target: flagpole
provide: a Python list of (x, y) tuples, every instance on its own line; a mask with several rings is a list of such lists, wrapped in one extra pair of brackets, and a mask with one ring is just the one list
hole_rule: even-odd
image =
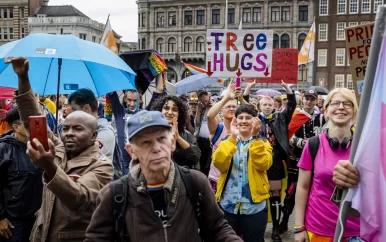
[(102, 44), (103, 40), (102, 38), (106, 29), (107, 25), (107, 24), (109, 21), (110, 14), (109, 13), (107, 20), (103, 31), (100, 39), (100, 44)]
[[(312, 44), (313, 38), (313, 30), (311, 34), (311, 39), (309, 40), (311, 40), (309, 45), (307, 58), (306, 65), (306, 72), (305, 70), (306, 81), (308, 78), (308, 65), (309, 61), (308, 63), (310, 53), (311, 51), (310, 49)], [(304, 80), (302, 76), (302, 88), (304, 92)], [(314, 17), (314, 21), (311, 27), (311, 31), (313, 29), (312, 26), (316, 27), (314, 26), (315, 22), (315, 18)]]
[[(386, 9), (382, 4), (378, 9), (376, 17), (373, 35), (371, 43), (370, 51), (364, 83), (364, 87), (361, 96), (360, 101), (360, 105), (357, 117), (358, 117), (355, 129), (354, 138), (352, 144), (350, 155), (350, 162), (353, 163), (356, 155), (356, 151), (358, 147), (362, 132), (366, 119), (375, 77), (378, 64), (379, 56), (383, 41), (383, 37), (385, 30), (385, 24), (384, 20), (386, 16)], [(348, 191), (348, 189), (344, 189), (342, 193), (340, 209), (334, 237), (334, 242), (339, 242), (343, 241), (343, 236), (345, 229), (346, 222), (348, 213), (351, 207), (351, 202), (344, 201)]]

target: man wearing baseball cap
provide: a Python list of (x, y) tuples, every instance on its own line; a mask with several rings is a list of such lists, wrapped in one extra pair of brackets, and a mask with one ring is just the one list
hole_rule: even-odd
[(242, 241), (235, 233), (223, 217), (223, 213), (218, 206), (206, 176), (197, 171), (190, 170), (190, 177), (200, 195), (200, 205), (195, 207), (200, 209), (201, 215), (195, 213), (191, 197), (191, 189), (186, 184), (187, 170), (176, 165), (171, 159), (171, 155), (175, 148), (175, 137), (168, 122), (160, 112), (143, 110), (133, 115), (128, 123), (129, 143), (126, 148), (132, 158), (130, 165), (130, 173), (123, 178), (102, 189), (98, 206), (94, 213), (93, 218), (86, 232), (86, 242), (128, 241), (138, 242), (145, 241), (201, 241), (200, 234), (210, 235), (210, 239), (204, 241)]
[(295, 203), (296, 184), (298, 179), (298, 169), (297, 164), (307, 140), (312, 137), (317, 135), (321, 132), (321, 128), (326, 122), (322, 114), (315, 112), (315, 106), (317, 101), (318, 93), (313, 89), (307, 89), (304, 94), (303, 101), (303, 108), (297, 108), (294, 113), (291, 121), (289, 125), (289, 131), (290, 145), (292, 152), (288, 164), (288, 178), (286, 196), (283, 207), (283, 217), (280, 226), (280, 232), (283, 233), (288, 230), (288, 221), (294, 207)]

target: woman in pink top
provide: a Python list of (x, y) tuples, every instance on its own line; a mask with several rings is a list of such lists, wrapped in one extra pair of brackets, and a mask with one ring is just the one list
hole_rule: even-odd
[[(326, 242), (332, 241), (334, 235), (339, 209), (330, 199), (333, 193), (335, 186), (332, 180), (334, 167), (341, 160), (347, 160), (350, 155), (352, 134), (351, 127), (351, 122), (355, 120), (358, 109), (355, 97), (350, 90), (343, 88), (337, 88), (330, 92), (326, 99), (324, 113), (329, 121), (327, 131), (319, 135), (319, 146), (314, 161), (312, 161), (309, 145), (305, 146), (301, 157), (298, 163), (299, 171), (299, 176), (295, 204), (295, 226), (294, 230), (296, 242), (311, 242), (315, 241)], [(345, 237), (347, 242), (362, 241), (359, 237), (360, 233), (359, 226), (359, 218), (355, 218), (349, 217), (346, 224)]]

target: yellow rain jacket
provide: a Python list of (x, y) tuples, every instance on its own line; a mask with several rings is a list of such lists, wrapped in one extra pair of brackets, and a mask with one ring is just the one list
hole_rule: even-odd
[[(250, 190), (253, 202), (256, 203), (262, 202), (270, 197), (269, 192), (269, 185), (266, 171), (272, 166), (272, 148), (269, 142), (260, 139), (256, 139), (251, 142), (248, 151), (248, 178)], [(214, 166), (221, 172), (217, 185), (217, 189), (216, 196), (217, 202), (220, 202), (221, 197), (232, 163), (232, 159), (237, 150), (237, 140), (230, 137), (226, 140), (221, 142), (212, 157)]]

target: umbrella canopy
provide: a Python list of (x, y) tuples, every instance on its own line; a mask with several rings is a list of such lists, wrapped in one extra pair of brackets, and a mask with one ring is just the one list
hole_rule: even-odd
[(206, 87), (213, 83), (218, 81), (220, 79), (216, 78), (208, 77), (207, 73), (204, 73), (200, 74), (192, 75), (180, 81), (176, 84), (176, 93), (180, 95), (185, 94), (189, 92), (198, 90)]
[(328, 89), (323, 87), (317, 86), (311, 86), (307, 89), (311, 89), (317, 92), (319, 96), (320, 95), (328, 95), (329, 91)]
[(15, 90), (14, 88), (2, 87), (0, 87), (0, 100), (5, 99), (12, 99), (13, 97), (13, 93)]
[(103, 46), (92, 42), (82, 40), (74, 36), (70, 35), (32, 34), (22, 39), (0, 46), (0, 86), (17, 88), (18, 84), (18, 79), (11, 65), (4, 63), (5, 58), (22, 56), (27, 58), (30, 64), (29, 75), (32, 88), (37, 94), (44, 95), (61, 94), (69, 94), (81, 88), (88, 88), (93, 91), (96, 96), (101, 96), (112, 91), (128, 89), (135, 89), (134, 80), (135, 74), (129, 66), (118, 56), (110, 50)]
[(283, 95), (278, 91), (273, 89), (261, 89), (257, 91), (256, 90), (256, 95), (268, 96), (272, 97), (279, 96)]

